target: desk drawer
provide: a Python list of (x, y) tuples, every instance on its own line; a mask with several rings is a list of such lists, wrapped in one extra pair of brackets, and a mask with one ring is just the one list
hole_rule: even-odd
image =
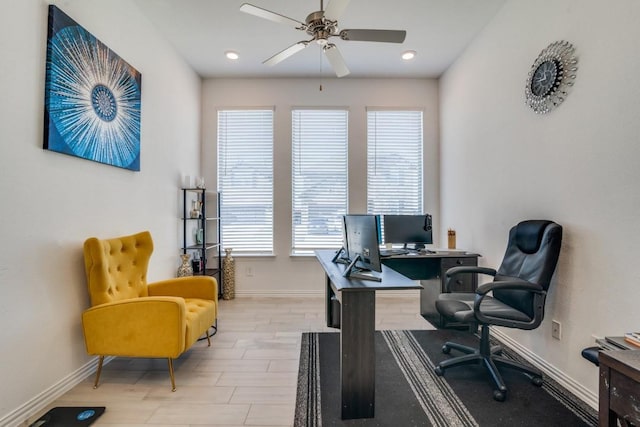
[(617, 371), (612, 369), (610, 375), (609, 408), (618, 414), (620, 418), (635, 425), (640, 425), (640, 409), (636, 402), (636, 398), (640, 385), (639, 383)]
[(429, 258), (406, 256), (402, 256), (400, 257), (382, 258), (381, 262), (385, 265), (405, 276), (413, 280), (423, 280), (435, 278), (439, 275), (441, 266), (440, 259), (434, 258)]
[[(446, 292), (446, 271), (453, 267), (464, 266), (477, 266), (477, 259), (468, 257), (458, 257), (456, 258), (443, 258), (441, 262), (442, 292)], [(452, 279), (450, 292), (475, 292), (477, 285), (477, 279), (475, 275), (470, 273), (468, 274), (464, 274), (458, 275)]]

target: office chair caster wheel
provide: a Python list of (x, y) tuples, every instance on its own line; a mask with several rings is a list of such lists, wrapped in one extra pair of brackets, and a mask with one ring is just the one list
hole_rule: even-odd
[(446, 344), (442, 346), (442, 353), (446, 354), (450, 354), (451, 350), (451, 348), (447, 345)]
[(438, 376), (442, 376), (444, 375), (444, 371), (440, 366), (436, 366), (434, 369), (434, 371)]
[(540, 387), (543, 385), (543, 381), (542, 377), (534, 377), (531, 379), (531, 383), (536, 386), (539, 387)]
[(499, 390), (494, 390), (493, 395), (494, 400), (498, 401), (499, 402), (504, 402), (506, 399), (506, 392), (503, 392)]

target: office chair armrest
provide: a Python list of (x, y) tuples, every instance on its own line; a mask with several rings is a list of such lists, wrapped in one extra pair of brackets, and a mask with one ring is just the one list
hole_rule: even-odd
[[(540, 285), (521, 280), (514, 281), (497, 281), (484, 284), (477, 288), (473, 308), (476, 319), (481, 323), (520, 329), (529, 330), (537, 328), (542, 321), (544, 310), (544, 301), (546, 297), (546, 292)], [(481, 311), (481, 303), (490, 291), (500, 289), (523, 290), (534, 293), (534, 305), (536, 313), (531, 320), (527, 321), (516, 320), (500, 317), (496, 317), (487, 315)]]
[(514, 281), (498, 281), (490, 282), (480, 285), (476, 290), (476, 294), (485, 296), (489, 292), (495, 290), (507, 289), (514, 290), (525, 290), (537, 293), (541, 293), (545, 292), (542, 286), (522, 280), (518, 280)]
[(447, 278), (445, 285), (446, 292), (451, 292), (450, 282), (455, 275), (468, 273), (475, 274), (483, 274), (491, 276), (495, 276), (497, 273), (495, 269), (485, 267), (471, 266), (460, 266), (456, 267), (452, 267), (446, 271), (445, 275)]
[(492, 268), (473, 266), (460, 266), (458, 267), (453, 267), (447, 270), (446, 275), (449, 278), (453, 276), (458, 274), (469, 273), (475, 273), (488, 275), (493, 276), (497, 274), (496, 270)]

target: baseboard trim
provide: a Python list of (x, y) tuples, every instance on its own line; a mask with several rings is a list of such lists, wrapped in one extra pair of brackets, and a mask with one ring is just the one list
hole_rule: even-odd
[[(324, 297), (325, 293), (324, 290), (245, 290), (241, 291), (235, 290), (235, 297)], [(419, 290), (383, 290), (381, 291), (376, 291), (376, 297), (412, 297), (419, 298), (420, 296)]]
[(235, 297), (296, 297), (323, 296), (325, 295), (323, 290), (235, 290)]
[(547, 375), (578, 398), (596, 410), (598, 410), (598, 395), (577, 382), (573, 379), (548, 362), (532, 352), (508, 336), (502, 331), (493, 328), (491, 332), (494, 337), (503, 343), (514, 351), (520, 356)]
[[(91, 375), (96, 372), (98, 361), (97, 356), (84, 365), (61, 380), (16, 409), (0, 419), (0, 426), (15, 427), (25, 427), (29, 425), (29, 420), (42, 412), (48, 405)], [(114, 358), (112, 357), (105, 357), (104, 364), (106, 364)]]

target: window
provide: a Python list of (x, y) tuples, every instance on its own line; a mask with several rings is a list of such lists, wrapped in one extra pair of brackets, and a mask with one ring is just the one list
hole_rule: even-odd
[(311, 253), (315, 249), (340, 247), (342, 240), (342, 215), (347, 214), (348, 180), (347, 172), (348, 110), (294, 109), (292, 115), (292, 252), (299, 254)]
[(218, 189), (221, 194), (221, 239), (223, 248), (232, 248), (235, 253), (273, 253), (273, 109), (267, 110), (227, 110), (218, 112)]
[(423, 214), (423, 111), (389, 110), (377, 110), (367, 109), (367, 211), (371, 214)]

